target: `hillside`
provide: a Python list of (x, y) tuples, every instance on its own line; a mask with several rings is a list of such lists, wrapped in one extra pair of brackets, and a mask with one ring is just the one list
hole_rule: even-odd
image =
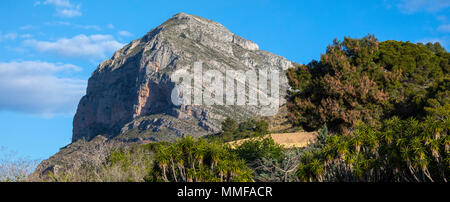
[[(258, 49), (257, 44), (234, 35), (218, 23), (195, 16), (181, 13), (176, 15), (141, 38), (128, 44), (99, 66), (90, 79), (86, 95), (82, 99), (74, 119), (73, 142), (48, 159), (43, 161), (28, 179), (32, 181), (134, 181), (161, 182), (249, 182), (253, 181), (364, 182), (447, 182), (450, 171), (450, 87), (449, 83), (450, 55), (439, 43), (418, 44), (390, 40), (381, 42), (371, 35), (358, 39), (345, 37), (343, 41), (334, 40), (318, 60), (304, 65), (293, 63), (281, 57)], [(259, 113), (264, 110), (255, 106), (239, 105), (186, 105), (176, 106), (170, 103), (170, 93), (174, 86), (169, 75), (178, 69), (187, 70), (189, 65), (199, 60), (203, 61), (205, 69), (223, 71), (223, 67), (235, 69), (256, 69), (270, 67), (274, 70), (280, 70), (280, 89), (287, 90), (279, 99), (281, 104), (286, 102), (273, 116), (261, 117)], [(256, 89), (256, 84), (247, 84), (246, 89)], [(201, 89), (208, 86), (195, 86)]]

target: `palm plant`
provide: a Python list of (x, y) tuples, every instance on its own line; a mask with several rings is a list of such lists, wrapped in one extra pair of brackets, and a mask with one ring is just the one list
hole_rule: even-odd
[(167, 166), (169, 162), (169, 157), (168, 150), (166, 147), (162, 147), (156, 154), (155, 159), (155, 161), (159, 167), (163, 172), (163, 176), (162, 176), (164, 181), (168, 182), (169, 181), (167, 177)]

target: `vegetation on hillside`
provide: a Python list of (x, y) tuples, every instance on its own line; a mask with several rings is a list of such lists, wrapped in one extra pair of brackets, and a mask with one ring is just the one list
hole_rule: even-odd
[(302, 156), (296, 174), (302, 181), (353, 181), (372, 182), (376, 181), (399, 182), (446, 182), (450, 172), (450, 139), (447, 133), (450, 128), (449, 119), (436, 121), (429, 118), (422, 122), (412, 118), (404, 120), (395, 117), (383, 122), (381, 128), (376, 128), (363, 123), (358, 125), (352, 135), (335, 135), (327, 137), (318, 148), (311, 149)]
[(221, 139), (212, 137), (195, 139), (189, 135), (174, 142), (159, 142), (144, 144), (139, 144), (129, 147), (113, 147), (106, 142), (96, 146), (98, 152), (90, 153), (91, 160), (81, 160), (68, 169), (48, 174), (48, 181), (136, 181), (159, 182), (240, 182), (263, 181), (294, 181), (290, 178), (296, 178), (294, 170), (297, 164), (294, 159), (298, 159), (299, 155), (294, 156), (281, 146), (275, 143), (273, 139), (260, 136), (266, 133), (266, 123), (262, 121), (249, 120), (238, 124), (229, 118), (223, 125), (235, 125), (233, 131), (243, 131), (237, 137), (247, 138), (249, 133), (252, 139), (241, 144), (232, 146)]
[(221, 142), (229, 142), (233, 141), (247, 138), (262, 137), (267, 134), (269, 134), (269, 126), (268, 122), (264, 120), (250, 119), (243, 121), (239, 123), (235, 120), (228, 117), (223, 121), (222, 126), (222, 132), (220, 133), (206, 136), (204, 138), (217, 140)]
[(310, 146), (302, 156), (296, 172), (298, 178), (303, 181), (352, 181), (447, 182), (450, 171), (449, 134), (450, 122), (449, 82), (450, 54), (437, 43), (420, 44), (392, 41), (378, 42), (376, 38), (370, 35), (361, 39), (345, 38), (343, 42), (335, 40), (319, 61), (313, 61), (307, 65), (300, 65), (288, 71), (289, 82), (293, 89), (288, 96), (289, 119), (295, 124), (309, 130), (315, 130), (325, 125), (330, 129), (330, 134), (314, 145)]
[(352, 132), (360, 121), (372, 126), (380, 126), (382, 120), (395, 116), (403, 118), (414, 117), (421, 119), (426, 115), (426, 107), (436, 107), (437, 104), (442, 105), (448, 104), (449, 98), (448, 90), (449, 84), (450, 55), (437, 43), (424, 45), (407, 42), (389, 41), (380, 42), (373, 36), (369, 36), (359, 39), (345, 38), (343, 42), (335, 40), (327, 49), (326, 53), (322, 55), (320, 61), (313, 61), (306, 65), (300, 65), (288, 71), (289, 83), (293, 89), (288, 99), (289, 118), (295, 124), (301, 126), (307, 130), (316, 130), (324, 125), (334, 132), (348, 134)]
[(215, 142), (208, 142), (204, 139), (194, 140), (192, 137), (188, 136), (179, 140), (175, 143), (164, 145), (158, 144), (154, 146), (155, 153), (153, 168), (144, 180), (148, 181), (197, 182), (247, 182), (252, 181), (252, 171), (246, 165), (244, 160), (240, 158), (227, 144), (222, 144)]
[[(70, 181), (96, 181), (100, 182), (109, 181), (131, 181), (164, 182), (241, 182), (264, 181), (270, 180), (275, 181), (281, 181), (282, 177), (287, 178), (283, 172), (278, 170), (274, 171), (264, 169), (260, 167), (260, 162), (269, 159), (274, 163), (274, 160), (281, 163), (285, 158), (285, 149), (278, 145), (270, 138), (262, 138), (253, 140), (233, 148), (228, 144), (213, 140), (201, 139), (195, 139), (190, 136), (186, 136), (173, 143), (163, 142), (136, 145), (129, 148), (118, 148), (103, 152), (107, 154), (101, 161), (86, 161), (78, 165), (66, 170), (48, 174), (47, 181), (61, 181), (65, 182)], [(277, 165), (267, 165), (267, 167), (279, 168)], [(289, 171), (290, 176), (294, 175), (294, 171)], [(292, 163), (288, 166), (295, 167)]]

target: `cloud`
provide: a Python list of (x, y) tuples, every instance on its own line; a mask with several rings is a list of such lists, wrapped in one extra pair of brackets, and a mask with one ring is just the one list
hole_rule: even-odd
[(114, 29), (114, 25), (113, 24), (109, 24), (108, 23), (107, 28), (112, 29)]
[(15, 111), (30, 114), (35, 114), (45, 116), (50, 116), (62, 114), (73, 114), (75, 111), (80, 98), (85, 94), (85, 90), (87, 83), (85, 80), (76, 79), (68, 77), (58, 77), (58, 75), (70, 74), (81, 70), (80, 67), (70, 64), (52, 63), (37, 61), (13, 61), (11, 62), (0, 62), (0, 95), (0, 110)]
[(52, 21), (50, 22), (45, 22), (44, 24), (48, 26), (70, 26), (74, 28), (90, 30), (94, 30), (99, 31), (103, 29), (100, 26), (96, 25), (84, 25), (76, 24), (64, 21)]
[(444, 24), (440, 25), (437, 29), (438, 31), (445, 32), (450, 32), (450, 24)]
[(20, 37), (23, 38), (31, 38), (34, 36), (31, 34), (21, 34)]
[(98, 59), (102, 59), (106, 57), (106, 55), (111, 53), (119, 49), (125, 45), (120, 43), (114, 39), (114, 37), (110, 35), (102, 35), (100, 34), (87, 36), (83, 34), (76, 36), (72, 38), (62, 38), (55, 41), (48, 41), (28, 40), (24, 41), (24, 45), (31, 47), (41, 52), (49, 53), (69, 58), (77, 58)]
[(46, 5), (51, 5), (55, 7), (57, 16), (70, 18), (80, 16), (82, 15), (81, 10), (80, 12), (81, 6), (78, 4), (74, 4), (72, 3), (68, 0), (45, 0), (45, 1), (41, 3), (40, 1), (35, 2), (34, 6), (41, 5), (41, 4)]
[(127, 31), (121, 30), (123, 31), (119, 31), (118, 33), (120, 36), (127, 37), (133, 36), (133, 34)]
[(53, 26), (55, 25), (68, 26), (72, 24), (70, 22), (62, 21), (53, 21), (51, 22), (45, 22), (44, 24), (48, 26)]
[(421, 11), (430, 12), (437, 12), (447, 8), (450, 7), (450, 1), (446, 0), (397, 0), (397, 6), (400, 10), (401, 11), (405, 13), (413, 13)]
[(43, 2), (43, 4), (48, 5), (48, 4), (53, 5), (59, 7), (73, 7), (73, 4), (68, 0), (47, 0)]
[(17, 37), (18, 36), (17, 33), (12, 32), (10, 33), (2, 34), (0, 31), (0, 42), (3, 41), (11, 40), (15, 40)]
[(57, 15), (59, 16), (71, 18), (74, 17), (81, 16), (82, 14), (79, 10), (79, 8), (75, 9), (64, 9), (58, 10), (57, 8)]
[(34, 28), (34, 26), (30, 25), (24, 25), (26, 26), (22, 26), (18, 29), (24, 30), (28, 30)]
[(95, 25), (77, 25), (75, 26), (83, 29), (91, 30), (89, 29), (100, 31), (101, 29), (99, 26)]

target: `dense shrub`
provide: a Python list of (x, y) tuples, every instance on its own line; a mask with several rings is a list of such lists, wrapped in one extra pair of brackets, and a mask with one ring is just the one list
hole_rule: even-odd
[(234, 120), (230, 118), (226, 118), (222, 124), (222, 132), (217, 134), (211, 135), (204, 137), (207, 139), (212, 139), (217, 140), (223, 142), (228, 142), (246, 138), (261, 137), (269, 133), (268, 129), (269, 125), (266, 120), (249, 119), (238, 123)]
[(300, 65), (288, 71), (289, 82), (293, 90), (289, 94), (288, 100), (289, 118), (293, 124), (301, 126), (308, 130), (315, 130), (326, 124), (330, 130), (334, 132), (349, 134), (360, 121), (372, 126), (380, 125), (382, 120), (394, 116), (405, 118), (413, 116), (421, 118), (427, 114), (423, 107), (429, 103), (429, 99), (435, 98), (446, 99), (448, 104), (448, 75), (450, 54), (443, 49), (438, 43), (432, 44), (415, 44), (408, 42), (388, 41), (380, 42), (374, 37), (370, 35), (361, 39), (345, 38), (343, 42), (335, 40), (327, 49), (326, 53), (322, 55), (320, 61), (313, 61), (307, 65)]
[(327, 138), (325, 145), (318, 149), (314, 149), (304, 154), (301, 158), (297, 173), (298, 177), (304, 181), (381, 181), (412, 182), (446, 182), (450, 173), (450, 139), (448, 135), (450, 127), (450, 120), (447, 116), (445, 120), (433, 120), (430, 116), (421, 122), (413, 118), (403, 120), (396, 117), (383, 122), (381, 127), (377, 128), (361, 123), (351, 136), (345, 135), (336, 135)]
[(278, 160), (284, 157), (283, 153), (284, 149), (281, 145), (276, 144), (273, 139), (269, 137), (270, 138), (263, 138), (247, 140), (240, 144), (235, 147), (235, 151), (239, 157), (243, 158), (246, 162), (251, 163), (259, 159), (264, 158), (269, 158), (274, 160)]

